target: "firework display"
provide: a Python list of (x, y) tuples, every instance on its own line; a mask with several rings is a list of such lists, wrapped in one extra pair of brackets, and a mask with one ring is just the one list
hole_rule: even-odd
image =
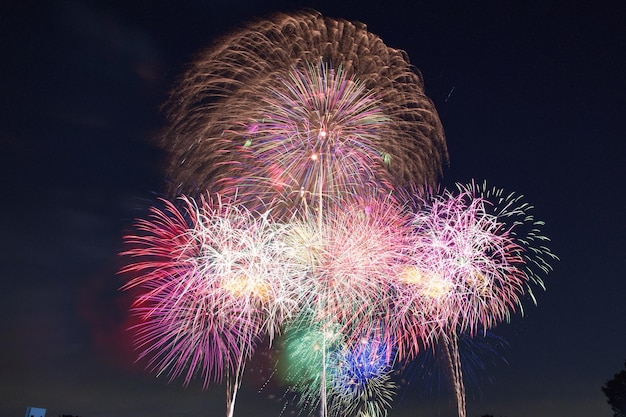
[(228, 36), (203, 53), (178, 82), (166, 107), (169, 124), (160, 139), (171, 154), (170, 173), (176, 200), (165, 200), (125, 238), (128, 263), (121, 271), (130, 277), (124, 289), (138, 293), (133, 309), (141, 321), (135, 329), (138, 350), (156, 372), (188, 383), (196, 376), (205, 384), (227, 382), (227, 416), (232, 417), (245, 366), (259, 343), (277, 344), (277, 373), (297, 407), (326, 416), (386, 417), (399, 384), (393, 377), (424, 351), (436, 349), (445, 353), (460, 417), (465, 417), (465, 394), (459, 339), (483, 334), (521, 310), (526, 297), (534, 301), (533, 286), (543, 287), (543, 279), (555, 257), (544, 244), (541, 226), (520, 196), (473, 184), (433, 193), (448, 157), (442, 127), (432, 103), (424, 94), (421, 76), (411, 68), (404, 53), (388, 47), (361, 24), (327, 18), (313, 12), (282, 14), (249, 25)]

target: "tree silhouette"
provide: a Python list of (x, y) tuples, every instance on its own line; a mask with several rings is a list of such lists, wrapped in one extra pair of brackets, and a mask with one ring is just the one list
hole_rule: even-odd
[(626, 417), (626, 361), (623, 370), (613, 376), (614, 377), (606, 382), (602, 389), (607, 398), (607, 401), (611, 407), (615, 417)]

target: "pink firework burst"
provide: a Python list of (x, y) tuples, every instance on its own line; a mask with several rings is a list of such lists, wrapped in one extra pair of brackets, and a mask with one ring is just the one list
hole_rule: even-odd
[[(423, 203), (422, 209), (415, 212), (412, 219), (413, 231), (410, 260), (398, 278), (399, 301), (396, 306), (396, 326), (405, 336), (399, 340), (399, 353), (409, 358), (415, 355), (420, 347), (413, 336), (412, 321), (426, 325), (433, 342), (440, 343), (452, 375), (460, 417), (465, 417), (465, 392), (458, 343), (458, 334), (467, 332), (471, 335), (488, 329), (509, 318), (512, 313), (522, 308), (521, 297), (527, 293), (532, 295), (531, 284), (542, 284), (533, 264), (546, 273), (550, 268), (548, 260), (554, 257), (544, 246), (534, 247), (532, 243), (541, 241), (538, 227), (543, 223), (535, 221), (528, 213), (531, 207), (517, 198), (502, 198), (502, 191), (495, 191), (490, 194), (473, 185), (467, 186), (459, 185), (457, 195), (447, 191)], [(486, 199), (488, 195), (499, 197), (494, 205)], [(524, 231), (526, 225), (531, 227), (528, 231)]]
[(196, 372), (203, 376), (205, 386), (211, 381), (220, 381), (224, 374), (235, 374), (236, 381), (243, 370), (243, 364), (251, 355), (255, 345), (264, 332), (272, 336), (282, 321), (290, 316), (299, 303), (291, 286), (298, 278), (286, 274), (297, 274), (300, 267), (281, 255), (286, 253), (275, 236), (280, 234), (268, 222), (265, 216), (255, 216), (244, 208), (219, 200), (202, 199), (199, 204), (189, 198), (182, 198), (183, 209), (179, 210), (170, 202), (165, 201), (163, 210), (153, 208), (149, 220), (138, 220), (137, 234), (125, 237), (128, 248), (123, 254), (134, 259), (122, 272), (135, 275), (123, 288), (136, 288), (140, 293), (133, 308), (143, 321), (136, 327), (138, 347), (141, 351), (140, 357), (150, 358), (150, 365), (160, 374), (166, 372), (173, 378), (184, 375), (184, 383), (188, 384)]
[[(397, 336), (390, 325), (394, 313), (392, 308), (395, 291), (393, 278), (399, 274), (408, 245), (409, 220), (401, 205), (390, 196), (377, 196), (373, 194), (369, 196), (351, 198), (349, 203), (324, 212), (324, 216), (318, 216), (314, 213), (292, 222), (286, 240), (293, 251), (292, 256), (307, 265), (307, 274), (302, 289), (310, 298), (304, 309), (309, 311), (320, 323), (328, 323), (339, 328), (343, 338), (350, 343), (357, 343), (363, 339), (375, 336), (383, 344), (393, 344)], [(414, 332), (422, 324), (413, 321)]]
[(434, 197), (432, 201), (413, 215), (413, 253), (410, 263), (399, 277), (409, 295), (415, 293), (415, 301), (428, 320), (444, 328), (473, 333), (480, 329), (487, 329), (508, 318), (520, 303), (520, 297), (529, 281), (523, 271), (524, 259), (522, 255), (523, 249), (496, 216), (486, 213), (486, 201), (466, 192), (455, 195), (446, 191), (440, 196)]

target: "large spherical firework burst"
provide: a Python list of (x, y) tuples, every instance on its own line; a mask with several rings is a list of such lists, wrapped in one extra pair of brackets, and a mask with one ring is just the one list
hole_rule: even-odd
[[(210, 188), (225, 193), (234, 193), (236, 188), (248, 189), (245, 193), (289, 195), (293, 192), (312, 191), (317, 187), (326, 187), (325, 192), (337, 192), (338, 187), (361, 188), (364, 182), (353, 179), (350, 169), (371, 176), (383, 183), (434, 186), (447, 156), (443, 130), (434, 106), (424, 93), (422, 77), (410, 67), (405, 53), (387, 46), (363, 25), (324, 17), (315, 12), (302, 12), (291, 15), (279, 14), (270, 19), (253, 23), (225, 37), (212, 48), (201, 54), (176, 87), (167, 106), (169, 125), (163, 136), (164, 145), (172, 152), (170, 171), (175, 189), (193, 192)], [(338, 161), (347, 157), (352, 158), (344, 167)]]
[(136, 327), (138, 346), (142, 356), (150, 357), (150, 363), (159, 373), (167, 372), (172, 379), (182, 374), (187, 384), (196, 373), (202, 376), (205, 386), (212, 380), (221, 380), (224, 373), (238, 373), (246, 359), (250, 358), (257, 340), (266, 332), (272, 336), (282, 321), (293, 313), (300, 303), (295, 288), (302, 270), (301, 266), (290, 263), (280, 242), (274, 236), (282, 234), (268, 223), (264, 216), (256, 216), (245, 209), (220, 200), (214, 201), (202, 199), (199, 206), (193, 199), (181, 199), (184, 209), (179, 211), (172, 203), (165, 202), (165, 210), (153, 209), (149, 220), (142, 220), (137, 223), (138, 234), (125, 237), (129, 248), (124, 254), (134, 259), (122, 272), (139, 275), (126, 284), (125, 289), (135, 288), (141, 293), (133, 307), (143, 322)]

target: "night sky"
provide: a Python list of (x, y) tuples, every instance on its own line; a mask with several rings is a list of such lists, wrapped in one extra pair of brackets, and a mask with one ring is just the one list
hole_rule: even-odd
[[(202, 391), (200, 382), (187, 387), (153, 376), (134, 364), (127, 328), (128, 294), (119, 293), (122, 237), (165, 190), (164, 154), (149, 142), (163, 124), (159, 108), (174, 80), (194, 55), (218, 36), (253, 18), (309, 6), (328, 16), (363, 22), (388, 45), (407, 51), (411, 61), (423, 74), (427, 94), (435, 103), (445, 128), (450, 159), (442, 180), (445, 186), (474, 179), (523, 194), (536, 206), (535, 216), (545, 220), (551, 248), (561, 259), (546, 280), (547, 292), (538, 291), (538, 307), (527, 303), (525, 313), (493, 330), (509, 344), (483, 359), (486, 370), (476, 374), (481, 383), (468, 385), (468, 417), (490, 414), (509, 417), (607, 417), (612, 414), (600, 387), (624, 366), (626, 351), (625, 157), (623, 121), (626, 113), (626, 3), (619, 1), (375, 1), (206, 1), (139, 2), (77, 1), (9, 1), (0, 6), (0, 169), (2, 173), (0, 232), (1, 289), (0, 416), (21, 417), (27, 406), (48, 408), (48, 416), (71, 414), (87, 417), (182, 417), (224, 415), (224, 386)], [(438, 388), (435, 378), (421, 380), (417, 364), (411, 384), (404, 386), (388, 416), (450, 417), (456, 414), (452, 395)], [(259, 393), (262, 379), (251, 372), (234, 415), (267, 417), (280, 415), (282, 389), (271, 383)]]

